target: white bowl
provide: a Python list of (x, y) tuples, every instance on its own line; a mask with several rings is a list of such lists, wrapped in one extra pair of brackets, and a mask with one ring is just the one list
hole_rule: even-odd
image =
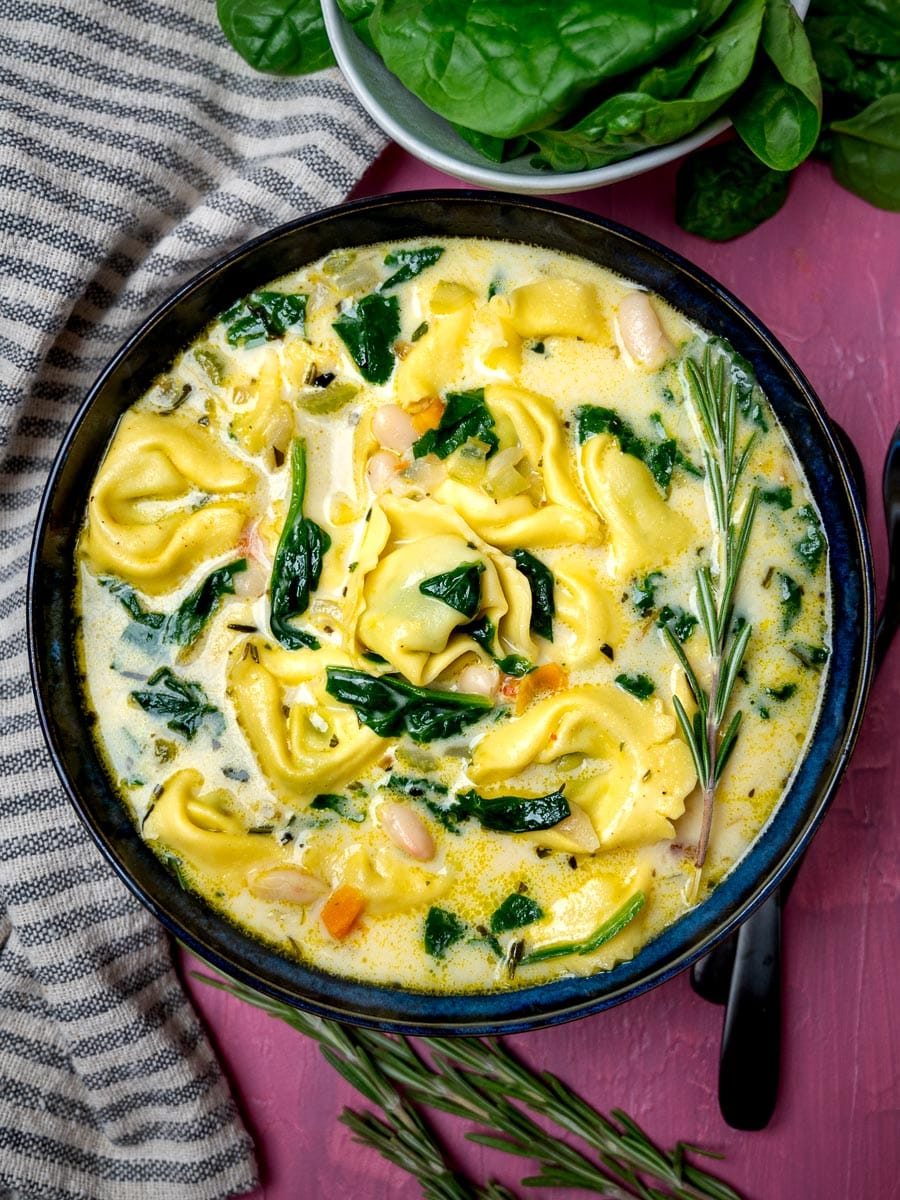
[[(492, 163), (467, 143), (446, 120), (428, 108), (387, 69), (380, 57), (362, 42), (339, 10), (336, 0), (320, 0), (326, 28), (337, 63), (358, 100), (384, 132), (412, 155), (434, 168), (472, 184), (518, 193), (546, 195), (592, 189), (643, 173), (689, 153), (728, 128), (731, 122), (725, 117), (714, 118), (687, 137), (606, 166), (575, 172), (542, 171), (531, 166), (532, 152), (499, 164)], [(804, 16), (810, 0), (793, 0), (795, 9)]]

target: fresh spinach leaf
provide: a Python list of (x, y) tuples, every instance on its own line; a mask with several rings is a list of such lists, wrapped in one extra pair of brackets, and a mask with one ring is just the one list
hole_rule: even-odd
[(790, 576), (783, 572), (777, 573), (779, 599), (782, 612), (782, 628), (786, 631), (795, 623), (802, 609), (803, 588)]
[(377, 0), (337, 0), (338, 6), (344, 16), (348, 21), (356, 34), (370, 49), (375, 50), (368, 24), (371, 16), (375, 9)]
[(361, 823), (365, 821), (367, 814), (366, 809), (362, 809), (349, 798), (343, 795), (326, 793), (317, 795), (310, 803), (310, 808), (317, 811), (333, 811), (342, 818), (353, 823)]
[(693, 153), (679, 168), (676, 185), (676, 221), (682, 229), (710, 240), (725, 241), (749, 232), (778, 212), (787, 198), (791, 174), (773, 170), (761, 162), (742, 142), (733, 140)]
[(393, 346), (400, 333), (399, 303), (397, 297), (374, 293), (363, 297), (339, 316), (333, 323), (333, 327), (348, 349), (363, 377), (370, 383), (383, 384), (389, 380), (395, 365)]
[(225, 720), (220, 710), (210, 703), (200, 684), (180, 678), (168, 667), (161, 667), (147, 681), (147, 691), (131, 691), (130, 696), (146, 713), (166, 719), (166, 727), (189, 741), (193, 740), (202, 725), (206, 722), (212, 735), (217, 736), (224, 732)]
[(278, 75), (305, 75), (333, 65), (335, 61), (325, 29), (319, 0), (217, 0), (217, 16), (225, 37), (241, 57), (251, 66), (260, 71)]
[(524, 154), (528, 148), (530, 141), (529, 137), (525, 135), (513, 138), (498, 138), (461, 125), (455, 124), (454, 128), (461, 138), (492, 162), (499, 163), (507, 162)]
[(437, 959), (443, 959), (448, 950), (463, 938), (467, 929), (458, 916), (447, 910), (432, 905), (427, 914), (424, 925), (424, 944), (427, 953)]
[(689, 639), (698, 623), (698, 618), (692, 613), (676, 605), (672, 606), (667, 604), (662, 606), (656, 623), (659, 628), (670, 628), (679, 642), (684, 643)]
[(807, 158), (816, 145), (821, 127), (822, 103), (821, 83), (803, 25), (789, 0), (767, 0), (762, 35), (763, 55), (755, 68), (753, 78), (738, 103), (732, 106), (730, 113), (736, 131), (752, 152), (772, 170), (791, 171)]
[(280, 643), (289, 649), (309, 648), (317, 649), (320, 643), (314, 635), (296, 628), (289, 621), (307, 611), (311, 592), (318, 587), (324, 556), (332, 544), (330, 536), (313, 521), (303, 516), (303, 505), (306, 487), (306, 445), (302, 439), (297, 439), (292, 446), (292, 488), (290, 504), (273, 563), (270, 604), (270, 623), (273, 634)]
[(511, 555), (519, 572), (525, 576), (531, 592), (532, 602), (530, 628), (533, 633), (551, 642), (553, 641), (553, 620), (555, 613), (554, 587), (555, 583), (553, 573), (545, 564), (525, 549), (512, 549)]
[(351, 668), (327, 667), (326, 691), (334, 698), (353, 707), (360, 721), (384, 738), (406, 734), (415, 742), (422, 743), (459, 734), (462, 729), (484, 717), (493, 707), (488, 697), (418, 687), (397, 676), (375, 677)]
[(498, 832), (517, 833), (536, 831), (550, 828), (569, 816), (571, 811), (561, 789), (543, 796), (533, 797), (511, 796), (483, 797), (473, 790), (458, 793), (455, 798), (455, 811), (459, 816), (476, 818), (484, 828)]
[(308, 298), (307, 294), (292, 294), (270, 291), (255, 291), (233, 305), (221, 315), (220, 320), (226, 327), (226, 341), (231, 345), (249, 348), (284, 336), (289, 329), (298, 329), (302, 334), (305, 329), (305, 317)]
[(894, 93), (877, 100), (853, 118), (832, 123), (830, 131), (832, 139), (830, 164), (835, 179), (845, 188), (876, 206), (889, 211), (900, 211), (900, 93)]
[(481, 605), (481, 576), (485, 570), (485, 565), (481, 562), (460, 565), (447, 573), (426, 579), (419, 586), (419, 593), (440, 601), (469, 618), (473, 618)]
[(825, 540), (819, 520), (817, 515), (811, 506), (805, 505), (796, 511), (796, 519), (803, 525), (803, 535), (800, 541), (795, 544), (794, 548), (798, 556), (812, 575), (818, 571), (825, 551)]
[(399, 268), (380, 286), (382, 291), (410, 280), (438, 261), (444, 252), (444, 247), (438, 246), (430, 246), (417, 249), (400, 249), (389, 253), (384, 260), (385, 265)]
[(452, 123), (502, 139), (514, 138), (557, 121), (599, 84), (653, 62), (698, 30), (706, 19), (708, 6), (695, 0), (609, 0), (601, 6), (581, 0), (561, 0), (556, 5), (530, 4), (526, 11), (506, 0), (487, 0), (474, 6), (470, 0), (444, 0), (439, 4), (424, 4), (416, 0), (381, 0), (368, 21), (375, 46), (389, 70), (426, 105)]
[(631, 674), (623, 673), (615, 676), (615, 681), (618, 686), (636, 698), (643, 701), (648, 699), (655, 693), (655, 685), (649, 677), (641, 673)]
[(439, 459), (444, 459), (470, 439), (477, 439), (489, 447), (487, 458), (497, 450), (499, 443), (494, 427), (494, 420), (484, 400), (484, 388), (458, 393), (447, 393), (446, 405), (437, 428), (428, 431), (413, 444), (413, 454), (417, 459), (433, 452)]
[(793, 506), (792, 491), (789, 486), (785, 485), (770, 489), (761, 490), (759, 499), (763, 502), (778, 508), (782, 511), (789, 511)]
[[(711, 33), (700, 54), (695, 42), (670, 67), (672, 78), (667, 80), (659, 73), (633, 81), (625, 90), (604, 98), (599, 105), (569, 128), (537, 128), (530, 133), (539, 150), (537, 162), (559, 170), (579, 170), (599, 167), (653, 147), (676, 141), (692, 132), (725, 104), (748, 77), (760, 37), (766, 5), (765, 0), (736, 0), (719, 26)], [(680, 81), (686, 80), (683, 92), (672, 94)], [(641, 90), (648, 82), (651, 90)]]
[(542, 947), (524, 956), (520, 962), (523, 966), (573, 954), (584, 955), (594, 952), (622, 931), (637, 915), (645, 904), (645, 894), (638, 892), (628, 900), (588, 938), (581, 941), (562, 943), (556, 943)]
[(515, 892), (507, 897), (492, 914), (490, 920), (490, 930), (495, 935), (506, 932), (529, 925), (540, 919), (544, 916), (544, 911), (537, 902), (525, 895)]

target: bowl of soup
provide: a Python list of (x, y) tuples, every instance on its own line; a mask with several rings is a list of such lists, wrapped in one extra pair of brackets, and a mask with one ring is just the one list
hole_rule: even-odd
[(476, 1032), (522, 1029), (603, 1009), (671, 976), (732, 930), (792, 866), (824, 814), (858, 732), (871, 670), (872, 567), (859, 501), (821, 406), (794, 364), (752, 314), (699, 270), (635, 233), (552, 203), (453, 191), (359, 201), (286, 225), (234, 252), (177, 292), (120, 350), (88, 395), (56, 460), (40, 514), (29, 579), (29, 643), (41, 718), (57, 769), (82, 819), (124, 880), (188, 948), (242, 982), (319, 1014), (402, 1030)]

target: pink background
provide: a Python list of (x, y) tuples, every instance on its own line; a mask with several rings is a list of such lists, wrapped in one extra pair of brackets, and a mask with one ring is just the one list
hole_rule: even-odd
[[(726, 1126), (717, 1110), (716, 1083), (722, 1012), (693, 995), (686, 974), (621, 1007), (568, 1025), (511, 1039), (514, 1049), (535, 1066), (552, 1069), (603, 1110), (621, 1106), (666, 1145), (680, 1138), (725, 1153), (721, 1174), (749, 1200), (900, 1199), (900, 741), (897, 736), (900, 647), (895, 647), (872, 693), (864, 728), (850, 769), (808, 856), (786, 912), (782, 1086), (775, 1118), (763, 1133), (740, 1133)], [(672, 166), (608, 188), (555, 198), (636, 228), (704, 267), (754, 310), (793, 355), (830, 412), (850, 433), (865, 462), (880, 593), (885, 573), (884, 524), (880, 500), (881, 465), (888, 439), (900, 417), (900, 217), (873, 209), (836, 186), (824, 165), (807, 163), (796, 175), (786, 207), (762, 228), (729, 244), (712, 244), (680, 231), (673, 219), (675, 170)], [(356, 1200), (411, 1200), (421, 1194), (416, 1181), (353, 1142), (336, 1119), (345, 1103), (361, 1108), (363, 1102), (322, 1059), (317, 1048), (283, 1024), (210, 988), (188, 981), (257, 1143), (263, 1181), (252, 1200), (283, 1200), (351, 1196)], [(354, 193), (365, 196), (422, 187), (462, 186), (391, 146)], [(529, 1164), (465, 1143), (458, 1121), (441, 1125), (460, 1162), (477, 1180), (492, 1174), (512, 1186), (529, 1171)]]

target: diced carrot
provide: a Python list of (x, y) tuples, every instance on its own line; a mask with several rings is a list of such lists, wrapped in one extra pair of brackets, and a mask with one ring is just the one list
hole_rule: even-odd
[(444, 402), (438, 398), (433, 398), (426, 406), (411, 414), (411, 420), (414, 427), (420, 436), (430, 430), (438, 427), (445, 408)]
[[(568, 678), (566, 673), (555, 661), (543, 665), (517, 681), (519, 685), (514, 693), (516, 714), (520, 714), (537, 695), (552, 693), (568, 686)], [(501, 686), (502, 694), (508, 694)]]
[(330, 934), (338, 940), (344, 939), (353, 929), (366, 907), (366, 897), (357, 889), (348, 885), (342, 885), (333, 892), (325, 903), (320, 914), (323, 923)]

